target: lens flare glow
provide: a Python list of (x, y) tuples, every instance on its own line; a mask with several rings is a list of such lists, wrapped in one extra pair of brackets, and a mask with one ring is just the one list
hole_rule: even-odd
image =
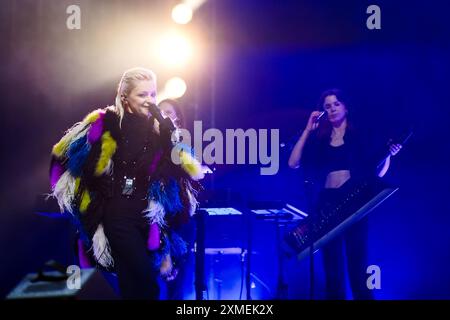
[(185, 4), (178, 4), (173, 8), (172, 13), (172, 18), (176, 23), (181, 24), (186, 24), (190, 22), (192, 20), (193, 12), (192, 8)]
[(184, 95), (187, 89), (187, 87), (186, 82), (182, 79), (178, 77), (173, 77), (166, 82), (164, 90), (165, 94), (168, 98), (178, 98)]
[(178, 33), (171, 32), (159, 40), (160, 42), (158, 46), (158, 54), (159, 58), (167, 67), (174, 68), (181, 67), (185, 66), (192, 56), (192, 48), (191, 44), (186, 37)]

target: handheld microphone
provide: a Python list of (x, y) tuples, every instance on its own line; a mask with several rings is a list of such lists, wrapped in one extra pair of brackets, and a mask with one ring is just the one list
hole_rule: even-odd
[[(287, 143), (282, 142), (281, 144), (280, 142), (280, 147), (283, 148), (287, 147), (287, 149), (292, 150), (292, 149), (301, 133), (301, 132), (296, 134), (289, 139)], [(320, 122), (320, 120), (326, 116), (326, 111), (323, 111), (314, 121), (313, 123), (315, 124)]]
[(326, 111), (323, 111), (316, 119), (314, 122), (314, 123), (318, 123), (321, 119), (321, 118), (325, 117), (326, 113)]
[(162, 115), (159, 109), (156, 105), (151, 103), (144, 104), (146, 105), (149, 110), (150, 114), (159, 122), (160, 126), (170, 131), (171, 132), (175, 130), (175, 126), (174, 125), (169, 117), (165, 118)]

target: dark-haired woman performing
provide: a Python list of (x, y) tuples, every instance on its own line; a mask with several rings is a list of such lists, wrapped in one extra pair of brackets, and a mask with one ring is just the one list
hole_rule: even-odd
[[(340, 90), (334, 89), (323, 92), (319, 101), (319, 105), (326, 113), (327, 120), (317, 120), (323, 111), (315, 111), (311, 113), (307, 124), (291, 153), (289, 160), (289, 166), (296, 169), (305, 162), (310, 162), (318, 174), (322, 188), (316, 207), (318, 208), (325, 203), (334, 202), (342, 197), (345, 193), (345, 186), (352, 177), (357, 178), (368, 173), (372, 169), (365, 151), (367, 147), (355, 131), (347, 117), (348, 112), (346, 100)], [(367, 222), (363, 220), (353, 226), (343, 235), (327, 244), (322, 250), (326, 281), (326, 299), (346, 299), (345, 272), (345, 265), (347, 265), (351, 287), (354, 299), (373, 299), (372, 291), (368, 289), (366, 284), (367, 276), (366, 272), (367, 264), (366, 250), (367, 236)], [(389, 145), (390, 154), (376, 173), (381, 177), (385, 175), (390, 165), (390, 158), (398, 153), (402, 146), (398, 144)]]

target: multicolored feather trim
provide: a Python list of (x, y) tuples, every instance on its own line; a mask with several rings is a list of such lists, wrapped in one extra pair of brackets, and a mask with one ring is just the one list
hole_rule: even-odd
[(165, 216), (166, 213), (164, 207), (158, 202), (154, 200), (149, 200), (147, 208), (143, 211), (145, 214), (145, 218), (146, 216), (149, 220), (150, 224), (152, 224), (156, 223), (158, 226), (163, 227), (166, 225)]
[(115, 152), (117, 147), (117, 143), (112, 137), (110, 132), (106, 131), (101, 138), (101, 151), (100, 156), (95, 169), (94, 175), (99, 176), (108, 171), (112, 164), (112, 160), (111, 159)]
[(79, 122), (67, 131), (66, 131), (65, 135), (61, 138), (59, 142), (54, 145), (52, 149), (52, 154), (57, 157), (60, 158), (64, 156), (71, 142), (75, 140), (86, 133), (88, 128), (87, 127), (84, 123), (80, 122)]
[(88, 114), (82, 121), (77, 123), (69, 129), (66, 132), (59, 142), (54, 145), (52, 149), (52, 154), (57, 157), (62, 157), (66, 152), (70, 144), (81, 136), (86, 134), (91, 124), (99, 118), (100, 114), (104, 112), (102, 109), (97, 109)]
[(161, 244), (161, 235), (160, 228), (157, 223), (150, 223), (149, 234), (147, 241), (147, 249), (151, 251), (154, 251), (159, 249)]
[(165, 254), (167, 255), (162, 256), (159, 268), (160, 274), (163, 278), (169, 276), (171, 273), (173, 269), (173, 264), (172, 259), (170, 254)]
[(61, 212), (66, 212), (73, 213), (72, 205), (75, 193), (75, 178), (71, 175), (69, 171), (65, 171), (61, 176), (52, 191), (52, 196), (56, 198), (58, 202)]
[(161, 204), (165, 211), (169, 215), (174, 215), (183, 211), (184, 208), (180, 196), (180, 187), (178, 183), (175, 179), (171, 178), (164, 181), (154, 181), (150, 186), (148, 194), (148, 198)]
[(189, 205), (189, 216), (193, 216), (194, 215), (196, 210), (198, 206), (198, 202), (196, 198), (193, 194), (193, 192), (188, 189), (186, 191), (188, 199)]
[(52, 159), (52, 161), (50, 169), (50, 182), (51, 188), (53, 191), (57, 183), (61, 177), (65, 170), (63, 166), (55, 159)]
[(187, 252), (187, 244), (179, 235), (172, 231), (168, 232), (162, 232), (162, 245), (158, 251), (153, 252), (152, 257), (152, 263), (155, 270), (159, 270), (162, 276), (166, 276), (170, 274), (174, 266)]
[(197, 181), (204, 178), (204, 174), (200, 162), (188, 152), (184, 150), (183, 150), (179, 152), (180, 164), (182, 168), (191, 178), (192, 179)]
[(101, 265), (106, 268), (114, 266), (114, 261), (111, 254), (111, 249), (107, 238), (104, 232), (103, 225), (99, 224), (95, 233), (93, 237), (92, 244), (93, 254), (97, 262)]
[(68, 160), (67, 169), (71, 172), (73, 176), (80, 176), (82, 173), (83, 164), (84, 164), (88, 156), (91, 149), (91, 144), (88, 143), (86, 135), (84, 135), (71, 143), (68, 148), (67, 153)]
[(80, 207), (79, 209), (81, 213), (85, 213), (87, 210), (91, 201), (91, 197), (88, 190), (86, 189), (84, 190), (83, 191), (81, 197)]
[[(72, 213), (71, 217), (79, 228), (80, 234), (84, 242), (90, 246), (97, 262), (102, 266), (107, 268), (113, 266), (114, 262), (111, 253), (111, 248), (101, 223), (92, 221), (94, 225), (90, 225), (88, 220), (83, 220), (91, 214), (95, 215), (98, 202), (96, 190), (89, 190), (85, 187), (89, 177), (83, 176), (88, 173), (97, 176), (111, 173), (113, 164), (113, 156), (118, 148), (117, 143), (121, 136), (117, 115), (110, 109), (96, 110), (87, 115), (83, 120), (69, 129), (52, 150), (54, 158), (50, 171), (52, 190), (52, 195), (57, 198), (61, 211), (66, 211)], [(152, 261), (155, 270), (159, 270), (162, 275), (169, 275), (178, 262), (187, 253), (187, 245), (181, 237), (172, 231), (177, 218), (188, 217), (194, 213), (197, 205), (196, 196), (196, 182), (204, 176), (201, 164), (194, 157), (191, 150), (185, 147), (177, 149), (177, 153), (180, 157), (181, 166), (175, 166), (169, 155), (165, 155), (164, 151), (156, 151), (153, 160), (149, 165), (150, 174), (152, 179), (148, 188), (148, 207), (144, 212), (150, 223), (159, 232), (154, 234), (156, 240), (150, 242)], [(87, 234), (83, 228), (89, 228)]]
[(83, 123), (88, 124), (94, 123), (100, 116), (102, 113), (103, 115), (105, 111), (102, 109), (97, 109), (91, 112), (87, 115), (85, 117), (82, 121)]
[(100, 110), (98, 117), (92, 124), (89, 130), (87, 138), (89, 143), (92, 144), (99, 140), (102, 134), (104, 125), (104, 117), (106, 113), (106, 111), (104, 110)]

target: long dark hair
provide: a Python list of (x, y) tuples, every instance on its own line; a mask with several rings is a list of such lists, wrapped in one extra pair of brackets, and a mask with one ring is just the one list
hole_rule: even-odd
[[(344, 92), (340, 89), (336, 88), (332, 88), (324, 91), (321, 94), (317, 106), (317, 110), (322, 110), (325, 108), (323, 107), (326, 97), (334, 95), (338, 101), (345, 105), (347, 111), (349, 111), (349, 105), (350, 103), (348, 98)], [(332, 127), (331, 123), (327, 120), (322, 122), (317, 130), (317, 136), (320, 141), (324, 141), (328, 143), (331, 137)], [(347, 123), (346, 134), (353, 131), (353, 127), (347, 113)]]

